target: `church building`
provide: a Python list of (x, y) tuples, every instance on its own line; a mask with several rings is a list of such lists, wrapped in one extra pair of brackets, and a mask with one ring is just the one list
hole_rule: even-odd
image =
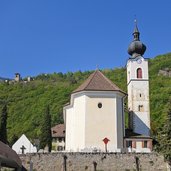
[[(150, 120), (149, 97), (149, 89), (148, 66), (148, 60), (143, 57), (143, 55), (146, 49), (145, 45), (140, 41), (139, 36), (140, 34), (136, 25), (133, 33), (134, 39), (130, 45), (127, 52), (131, 55), (127, 62), (127, 84), (128, 94), (122, 90), (105, 76), (103, 73), (98, 70), (91, 74), (85, 82), (72, 92), (69, 105), (66, 105), (63, 110), (64, 114), (65, 130), (65, 150), (69, 152), (88, 152), (97, 151), (106, 152), (104, 151), (113, 152), (123, 152), (127, 151), (132, 152), (150, 152), (152, 147), (152, 140), (150, 137)], [(129, 129), (125, 127), (125, 113), (124, 100), (128, 96), (129, 125)]]

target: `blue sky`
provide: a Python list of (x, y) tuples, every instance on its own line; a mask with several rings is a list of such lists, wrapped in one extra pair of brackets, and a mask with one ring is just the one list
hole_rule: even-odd
[(20, 72), (22, 77), (31, 76), (35, 76), (41, 73), (46, 73), (76, 71), (95, 70), (97, 65), (100, 69), (120, 67), (125, 66), (128, 57), (127, 50), (129, 44), (133, 39), (132, 34), (134, 26), (134, 15), (137, 18), (141, 41), (147, 46), (147, 50), (144, 56), (149, 58), (166, 53), (171, 52), (171, 0), (165, 0), (160, 1), (152, 0), (145, 0), (141, 1), (133, 0), (49, 0), (1, 0), (0, 5), (0, 76), (13, 78), (15, 72)]

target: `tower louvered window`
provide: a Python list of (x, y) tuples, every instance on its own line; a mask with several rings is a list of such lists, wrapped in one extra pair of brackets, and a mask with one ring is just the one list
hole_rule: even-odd
[(142, 78), (142, 70), (143, 69), (139, 68), (137, 70), (137, 78)]

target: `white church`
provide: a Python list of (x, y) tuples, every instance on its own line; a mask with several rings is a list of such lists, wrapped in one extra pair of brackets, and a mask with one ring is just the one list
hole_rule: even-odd
[[(135, 28), (133, 33), (134, 39), (129, 46), (128, 51), (130, 56), (127, 62), (127, 90), (128, 94), (123, 91), (98, 70), (91, 74), (87, 80), (74, 91), (72, 92), (69, 105), (66, 105), (63, 110), (66, 133), (65, 137), (66, 139), (65, 150), (69, 152), (89, 152), (93, 151), (106, 152), (151, 152), (152, 148), (152, 139), (150, 136), (150, 120), (149, 97), (149, 87), (148, 64), (148, 60), (142, 56), (147, 48), (139, 39), (140, 34), (136, 22), (135, 24)], [(125, 129), (125, 113), (124, 100), (128, 95), (129, 128)]]

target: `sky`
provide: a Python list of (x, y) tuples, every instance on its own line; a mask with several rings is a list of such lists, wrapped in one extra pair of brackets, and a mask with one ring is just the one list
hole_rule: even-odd
[(142, 1), (134, 0), (50, 0), (0, 0), (0, 77), (14, 78), (14, 73), (19, 72), (22, 77), (31, 76), (35, 76), (42, 73), (67, 72), (94, 70), (98, 67), (100, 69), (113, 69), (117, 67), (124, 67), (129, 56), (127, 52), (128, 47), (133, 39), (132, 33), (134, 28), (134, 19), (137, 19), (138, 26), (140, 33), (140, 40), (148, 47), (143, 57), (152, 58), (159, 55), (171, 52), (171, 0), (140, 0)]

